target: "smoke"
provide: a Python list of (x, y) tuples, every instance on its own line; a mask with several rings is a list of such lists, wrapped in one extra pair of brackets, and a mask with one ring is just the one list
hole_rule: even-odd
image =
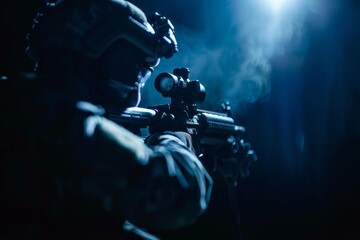
[[(174, 23), (180, 51), (171, 60), (163, 60), (155, 74), (164, 71), (168, 72), (177, 67), (190, 67), (190, 79), (197, 79), (205, 85), (207, 92), (207, 97), (203, 106), (211, 110), (217, 110), (221, 102), (228, 100), (236, 111), (243, 112), (249, 104), (268, 97), (270, 93), (272, 72), (271, 61), (274, 57), (284, 55), (289, 51), (300, 46), (304, 32), (304, 21), (310, 6), (317, 6), (314, 0), (233, 0), (229, 1), (213, 1), (205, 2), (202, 8), (202, 28), (194, 30), (188, 27)], [(152, 96), (150, 102), (154, 103), (160, 99)], [(196, 16), (191, 17), (196, 21)]]

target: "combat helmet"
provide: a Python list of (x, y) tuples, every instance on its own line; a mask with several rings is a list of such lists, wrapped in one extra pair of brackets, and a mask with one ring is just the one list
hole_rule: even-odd
[(147, 57), (147, 61), (154, 64), (158, 63), (161, 57), (170, 58), (177, 50), (177, 43), (174, 34), (174, 27), (168, 19), (156, 13), (148, 18), (140, 9), (131, 3), (124, 0), (62, 0), (49, 6), (46, 14), (41, 14), (37, 24), (34, 24), (34, 28), (29, 41), (28, 55), (37, 62), (43, 54), (52, 49), (64, 49), (73, 51), (91, 59), (95, 59), (102, 55), (114, 42), (122, 39), (132, 44), (137, 48), (144, 52)]

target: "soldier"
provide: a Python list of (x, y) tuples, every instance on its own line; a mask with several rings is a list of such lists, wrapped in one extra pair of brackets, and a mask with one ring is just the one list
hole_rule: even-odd
[(124, 230), (133, 230), (146, 238), (147, 234), (136, 228), (133, 224), (146, 229), (172, 229), (192, 224), (207, 208), (212, 180), (192, 150), (190, 135), (184, 132), (166, 132), (152, 136), (146, 142), (109, 119), (107, 114), (111, 111), (121, 111), (139, 103), (142, 88), (162, 57), (169, 58), (178, 50), (172, 26), (169, 20), (157, 14), (147, 18), (139, 8), (124, 0), (69, 0), (48, 6), (47, 12), (40, 14), (31, 37), (28, 55), (37, 62), (36, 72), (11, 79), (1, 95), (0, 106), (6, 114), (1, 118), (2, 190), (2, 216), (5, 221), (3, 239), (61, 239), (72, 236), (82, 239), (121, 239), (125, 238)]

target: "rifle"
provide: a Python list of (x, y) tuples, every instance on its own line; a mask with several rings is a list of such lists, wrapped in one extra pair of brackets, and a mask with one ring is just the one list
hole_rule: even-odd
[(145, 128), (151, 133), (166, 131), (181, 131), (188, 132), (192, 136), (195, 148), (199, 158), (210, 155), (212, 156), (213, 162), (212, 167), (214, 171), (219, 168), (223, 176), (228, 179), (236, 186), (238, 176), (244, 177), (249, 175), (249, 170), (250, 164), (256, 160), (256, 156), (253, 150), (250, 149), (250, 144), (245, 142), (242, 138), (245, 128), (236, 124), (231, 115), (230, 103), (226, 102), (221, 105), (222, 112), (215, 112), (206, 110), (198, 109), (197, 104), (203, 102), (206, 96), (205, 87), (197, 80), (189, 80), (190, 69), (186, 68), (175, 68), (172, 74), (165, 72), (158, 75), (155, 80), (155, 88), (162, 96), (171, 98), (171, 103), (162, 105), (152, 106), (145, 108), (133, 107), (126, 109), (123, 113), (109, 112), (109, 119), (125, 127), (134, 131)]
[[(109, 113), (109, 118), (117, 123), (135, 131), (144, 128), (148, 129), (149, 133), (153, 133), (165, 131), (182, 131), (190, 133), (192, 137), (196, 152), (207, 169), (217, 170), (225, 180), (228, 190), (230, 207), (235, 214), (235, 219), (238, 230), (238, 239), (242, 239), (242, 235), (241, 224), (236, 191), (237, 181), (239, 177), (245, 177), (249, 175), (249, 170), (251, 163), (257, 160), (256, 154), (251, 148), (249, 143), (245, 142), (242, 137), (245, 131), (244, 127), (237, 125), (231, 115), (231, 108), (228, 102), (221, 104), (222, 112), (216, 112), (198, 109), (197, 104), (203, 102), (206, 96), (205, 87), (197, 80), (189, 80), (190, 69), (186, 68), (175, 68), (172, 74), (165, 72), (158, 75), (155, 80), (155, 89), (163, 95), (161, 96), (171, 98), (171, 103), (143, 108), (136, 107), (127, 109), (121, 113)], [(206, 166), (205, 160), (209, 158), (213, 160), (210, 166)]]

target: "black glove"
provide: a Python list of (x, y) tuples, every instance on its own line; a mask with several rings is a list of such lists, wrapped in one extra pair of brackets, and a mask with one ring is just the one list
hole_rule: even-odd
[(189, 117), (186, 112), (185, 110), (182, 114), (178, 113), (176, 119), (173, 114), (169, 113), (165, 113), (165, 112), (156, 116), (156, 119), (153, 119), (153, 121), (149, 128), (149, 131), (151, 134), (165, 132), (165, 131), (180, 132), (185, 132), (191, 135), (192, 135), (196, 134), (196, 130), (192, 128), (187, 128), (184, 124)]
[(162, 115), (158, 114), (156, 115), (156, 119), (154, 118), (151, 125), (149, 127), (149, 131), (151, 134), (160, 133), (166, 131), (172, 131), (172, 122), (173, 122), (175, 118), (174, 115), (170, 114), (163, 113)]

